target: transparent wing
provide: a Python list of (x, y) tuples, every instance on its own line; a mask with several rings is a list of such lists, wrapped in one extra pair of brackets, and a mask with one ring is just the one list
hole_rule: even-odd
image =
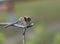
[(17, 24), (14, 24), (14, 26), (21, 28), (25, 28), (26, 26), (21, 25)]
[(3, 26), (13, 24), (11, 23), (0, 23), (0, 26)]
[[(5, 26), (5, 27), (10, 25), (11, 24), (13, 23), (0, 23), (0, 26)], [(24, 28), (25, 28), (25, 26), (17, 24), (14, 24), (15, 27)]]
[(25, 25), (25, 26), (17, 24), (14, 24), (14, 26), (21, 28), (28, 28), (33, 26), (35, 24), (33, 23), (29, 24), (31, 25)]

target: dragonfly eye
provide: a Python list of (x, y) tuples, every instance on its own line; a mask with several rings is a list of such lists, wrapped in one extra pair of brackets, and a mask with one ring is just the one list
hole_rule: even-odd
[(31, 20), (31, 18), (29, 16), (27, 20), (28, 20), (29, 23)]
[(27, 18), (25, 17), (24, 18), (24, 19), (27, 23)]
[(24, 19), (26, 22), (30, 22), (31, 20), (31, 18), (29, 17), (24, 17)]

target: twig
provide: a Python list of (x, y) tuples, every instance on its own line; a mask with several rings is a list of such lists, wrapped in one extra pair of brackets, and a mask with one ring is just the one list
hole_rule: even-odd
[(26, 30), (26, 29), (27, 28), (23, 29), (23, 44), (26, 44), (25, 36)]

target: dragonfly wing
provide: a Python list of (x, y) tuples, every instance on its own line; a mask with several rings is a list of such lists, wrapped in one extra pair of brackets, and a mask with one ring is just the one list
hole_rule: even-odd
[(17, 24), (14, 24), (14, 26), (21, 28), (25, 28), (26, 26), (21, 25)]
[(0, 23), (0, 26), (3, 26), (13, 24), (11, 23)]

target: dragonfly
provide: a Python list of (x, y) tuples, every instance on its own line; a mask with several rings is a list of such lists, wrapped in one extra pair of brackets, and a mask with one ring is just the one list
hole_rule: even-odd
[(15, 22), (6, 22), (0, 23), (0, 26), (4, 26), (6, 28), (12, 26), (22, 28), (28, 28), (33, 26), (33, 23), (31, 23), (31, 17), (23, 16), (25, 17), (21, 17)]
[(31, 17), (29, 16), (23, 16), (25, 17), (20, 17), (17, 21), (12, 23), (10, 22), (6, 23), (8, 22), (0, 23), (0, 26), (4, 26), (4, 28), (7, 28), (11, 26), (18, 27), (23, 29), (23, 33), (21, 34), (23, 34), (22, 39), (23, 37), (23, 44), (26, 44), (25, 38), (25, 34), (28, 27), (29, 29), (31, 27), (35, 24), (31, 22)]

